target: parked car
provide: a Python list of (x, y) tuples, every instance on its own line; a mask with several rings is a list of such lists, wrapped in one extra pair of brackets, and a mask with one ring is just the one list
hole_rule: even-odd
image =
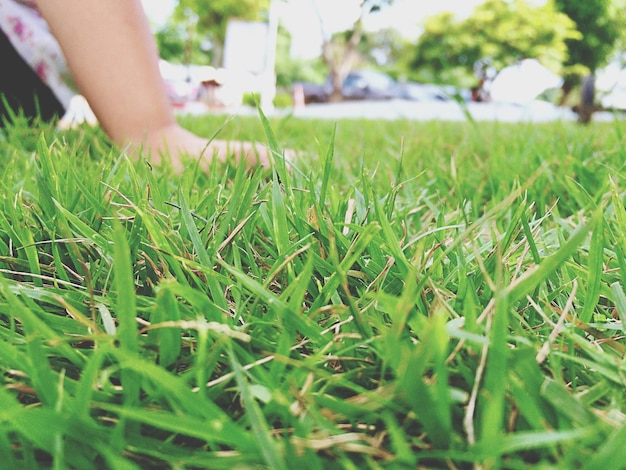
[[(369, 70), (359, 70), (350, 72), (344, 81), (342, 87), (342, 98), (345, 100), (370, 100), (391, 99), (399, 96), (399, 89), (396, 81), (386, 74), (381, 72)], [(302, 89), (305, 103), (323, 103), (329, 101), (331, 95), (333, 90), (331, 79), (329, 76), (324, 84), (302, 83), (298, 84)]]
[(412, 82), (407, 82), (398, 84), (400, 93), (400, 97), (404, 99), (416, 101), (449, 101), (457, 92), (457, 91), (448, 87), (442, 87), (437, 85)]
[(390, 99), (399, 97), (399, 90), (397, 82), (387, 74), (381, 72), (368, 70), (350, 72), (343, 83), (342, 90), (342, 95), (345, 100), (373, 100)]
[(326, 86), (314, 83), (303, 82), (299, 82), (294, 86), (294, 90), (299, 90), (303, 97), (304, 103), (308, 104), (313, 103), (323, 103), (328, 101), (328, 95), (326, 90)]
[[(370, 70), (357, 70), (349, 73), (342, 85), (342, 100), (374, 100), (403, 99), (417, 101), (448, 101), (457, 92), (448, 88), (435, 85), (412, 82), (398, 82), (388, 75), (382, 72)], [(303, 94), (305, 103), (323, 103), (329, 101), (332, 91), (332, 84), (329, 76), (324, 84), (302, 83), (298, 84)]]

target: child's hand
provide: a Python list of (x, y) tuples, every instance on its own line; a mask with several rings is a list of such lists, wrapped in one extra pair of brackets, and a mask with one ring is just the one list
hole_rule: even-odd
[(198, 160), (200, 167), (206, 171), (210, 168), (211, 163), (215, 157), (222, 163), (232, 157), (237, 164), (241, 163), (250, 168), (261, 166), (267, 168), (271, 166), (268, 148), (260, 143), (244, 141), (207, 140), (196, 135), (175, 124), (155, 131), (144, 140), (143, 144), (131, 143), (131, 148), (148, 155), (153, 163), (159, 164), (163, 158), (169, 159), (174, 170), (181, 174), (185, 167), (184, 157), (190, 157)]

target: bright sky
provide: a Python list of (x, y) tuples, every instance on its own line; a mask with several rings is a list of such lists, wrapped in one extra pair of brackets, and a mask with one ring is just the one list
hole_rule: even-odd
[[(323, 27), (326, 33), (330, 33), (348, 28), (359, 15), (358, 0), (289, 0), (283, 7), (282, 17), (283, 23), (292, 32), (293, 52), (297, 55), (308, 57), (314, 57), (320, 54), (321, 32), (319, 18), (313, 5), (314, 1), (323, 20)], [(407, 38), (415, 38), (419, 35), (420, 25), (427, 16), (444, 11), (453, 11), (460, 16), (465, 16), (471, 14), (473, 8), (485, 0), (396, 0), (393, 5), (367, 17), (365, 27), (370, 30), (375, 30), (386, 27), (392, 26)]]
[[(292, 33), (292, 54), (302, 57), (309, 58), (319, 55), (322, 35), (318, 15), (313, 5), (315, 1), (323, 20), (323, 26), (326, 32), (334, 32), (347, 28), (358, 14), (358, 0), (289, 0), (279, 3), (282, 24)], [(461, 16), (468, 16), (476, 6), (485, 0), (396, 0), (392, 7), (385, 8), (378, 13), (369, 16), (365, 27), (371, 30), (392, 26), (409, 38), (418, 36), (420, 24), (427, 16), (444, 11), (452, 11)], [(147, 13), (153, 24), (161, 24), (167, 19), (177, 0), (142, 0)], [(529, 0), (538, 3), (544, 3), (546, 0)]]

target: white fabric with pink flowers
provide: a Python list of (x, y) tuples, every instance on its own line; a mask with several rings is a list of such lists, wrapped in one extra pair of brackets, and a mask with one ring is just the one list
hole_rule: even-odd
[(7, 37), (15, 49), (38, 76), (54, 93), (61, 103), (67, 108), (72, 97), (76, 94), (69, 71), (59, 44), (51, 33), (45, 20), (41, 17), (34, 0), (0, 0), (0, 29)]

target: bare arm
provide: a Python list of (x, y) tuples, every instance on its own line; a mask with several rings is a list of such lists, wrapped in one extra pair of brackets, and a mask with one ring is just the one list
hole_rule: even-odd
[(158, 54), (150, 28), (139, 0), (47, 0), (38, 3), (41, 12), (62, 47), (75, 82), (90, 104), (104, 129), (112, 139), (120, 144), (130, 140), (140, 140), (163, 127), (174, 125), (175, 121), (158, 68)]
[(140, 0), (45, 0), (37, 4), (62, 49), (73, 77), (80, 91), (86, 98), (107, 134), (118, 144), (145, 149), (157, 163), (163, 154), (168, 154), (175, 169), (180, 171), (184, 168), (180, 155), (187, 154), (198, 159), (205, 169), (214, 156), (224, 161), (230, 154), (252, 166), (259, 164), (269, 166), (267, 150), (264, 146), (249, 142), (208, 141), (180, 127), (175, 119), (158, 66), (158, 51)]

